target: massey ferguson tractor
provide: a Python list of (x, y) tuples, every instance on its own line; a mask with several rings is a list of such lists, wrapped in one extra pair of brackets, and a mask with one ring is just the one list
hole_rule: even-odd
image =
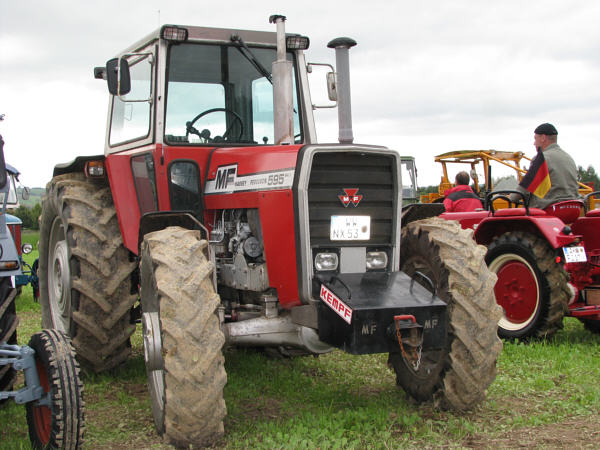
[(39, 268), (43, 324), (69, 333), (82, 365), (98, 372), (121, 365), (131, 352), (130, 338), (138, 322), (142, 322), (144, 351), (153, 414), (158, 432), (176, 446), (211, 444), (223, 434), (225, 372), (223, 346), (269, 347), (285, 355), (316, 355), (338, 349), (354, 354), (387, 353), (399, 386), (418, 401), (435, 400), (439, 406), (465, 410), (481, 402), (495, 376), (495, 363), (502, 346), (496, 331), (501, 312), (492, 295), (496, 277), (485, 267), (485, 248), (474, 243), (471, 231), (438, 218), (401, 224), (402, 193), (400, 153), (383, 147), (352, 144), (348, 54), (355, 41), (337, 37), (327, 45), (335, 49), (337, 72), (327, 75), (330, 99), (337, 102), (340, 125), (339, 144), (317, 144), (308, 79), (312, 66), (304, 60), (309, 38), (284, 32), (284, 16), (271, 16), (277, 32), (266, 32), (165, 25), (93, 71), (97, 78), (106, 80), (110, 94), (104, 155), (78, 157), (70, 163), (56, 166), (42, 207)]

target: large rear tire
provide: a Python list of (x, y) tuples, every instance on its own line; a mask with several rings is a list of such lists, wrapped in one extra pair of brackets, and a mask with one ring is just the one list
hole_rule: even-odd
[(227, 381), (222, 350), (225, 340), (217, 313), (220, 300), (212, 285), (213, 264), (203, 255), (208, 242), (200, 239), (199, 232), (176, 227), (169, 228), (146, 235), (142, 246), (140, 270), (142, 313), (144, 332), (144, 348), (153, 415), (158, 432), (171, 444), (182, 447), (211, 445), (224, 434), (223, 418), (227, 414), (222, 390)]
[(130, 337), (136, 327), (131, 322), (130, 311), (137, 298), (133, 284), (132, 272), (136, 269), (136, 264), (130, 253), (123, 245), (119, 226), (109, 186), (105, 183), (86, 180), (82, 174), (67, 174), (53, 178), (47, 187), (47, 193), (43, 200), (40, 233), (40, 252), (39, 265), (40, 299), (43, 327), (61, 330), (70, 336), (80, 361), (85, 367), (97, 372), (114, 368), (126, 360), (131, 352)]
[(519, 231), (505, 233), (496, 238), (489, 246), (486, 261), (491, 271), (497, 274), (498, 280), (494, 289), (497, 303), (503, 308), (503, 314), (499, 322), (499, 336), (510, 339), (546, 338), (551, 336), (563, 327), (563, 317), (568, 311), (568, 300), (571, 293), (568, 286), (568, 276), (562, 265), (556, 263), (554, 251), (545, 239), (529, 233)]
[(410, 223), (403, 230), (401, 241), (401, 269), (411, 276), (418, 270), (435, 284), (437, 296), (448, 304), (448, 324), (445, 348), (438, 350), (423, 351), (420, 364), (417, 369), (398, 352), (389, 353), (389, 363), (396, 374), (397, 384), (418, 402), (433, 401), (435, 405), (444, 409), (469, 410), (485, 399), (488, 387), (496, 377), (496, 360), (503, 346), (497, 334), (497, 325), (501, 312), (494, 299), (493, 288), (496, 278), (487, 268), (484, 260), (485, 248), (476, 244), (473, 239), (471, 230), (463, 230), (458, 223), (437, 218), (433, 218)]
[[(0, 278), (0, 342), (5, 342), (10, 345), (17, 345), (17, 332), (18, 320), (15, 307), (15, 302), (17, 291), (12, 285), (10, 277)], [(16, 373), (11, 364), (6, 365), (0, 365), (0, 391), (11, 391), (16, 377)], [(0, 404), (4, 402), (0, 401)]]
[(67, 336), (58, 330), (44, 330), (33, 335), (28, 345), (35, 351), (35, 359), (39, 380), (44, 392), (44, 397), (50, 394), (50, 405), (40, 405), (37, 401), (26, 403), (26, 413), (31, 443), (34, 449), (64, 449), (73, 450), (82, 448), (85, 421), (84, 416), (83, 386), (79, 376), (80, 370), (76, 360), (74, 351)]

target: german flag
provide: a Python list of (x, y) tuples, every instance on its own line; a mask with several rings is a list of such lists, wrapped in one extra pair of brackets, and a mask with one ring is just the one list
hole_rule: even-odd
[(551, 184), (548, 167), (544, 157), (543, 152), (539, 152), (532, 161), (531, 165), (528, 171), (521, 181), (520, 186), (538, 197), (543, 198), (550, 189), (551, 188)]

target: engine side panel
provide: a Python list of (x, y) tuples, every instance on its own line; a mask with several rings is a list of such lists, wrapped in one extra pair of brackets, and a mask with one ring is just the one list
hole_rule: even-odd
[(294, 177), (296, 159), (299, 146), (270, 147), (268, 151), (257, 147), (241, 149), (216, 149), (212, 156), (204, 191), (204, 200), (206, 217), (219, 217), (219, 211), (235, 209), (258, 209), (260, 218), (269, 285), (277, 290), (280, 305), (285, 309), (300, 305), (297, 280), (293, 197), (291, 188)]

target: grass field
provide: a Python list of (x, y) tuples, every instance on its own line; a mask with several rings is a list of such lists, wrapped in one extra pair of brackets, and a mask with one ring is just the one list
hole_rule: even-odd
[[(228, 351), (225, 356), (228, 381), (225, 391), (228, 413), (225, 424), (226, 435), (217, 448), (503, 448), (527, 447), (532, 448), (596, 448), (600, 445), (600, 336), (585, 331), (577, 320), (565, 319), (565, 328), (552, 340), (527, 345), (506, 342), (498, 363), (498, 377), (490, 387), (487, 402), (468, 414), (436, 411), (429, 405), (415, 405), (395, 386), (392, 372), (387, 368), (385, 355), (355, 357), (337, 351), (317, 358), (273, 359), (260, 353), (245, 351)], [(155, 432), (147, 392), (139, 326), (133, 340), (133, 357), (120, 369), (104, 375), (88, 375), (84, 378), (87, 419), (86, 447), (95, 449), (138, 448), (168, 448)], [(29, 448), (24, 406), (11, 404), (0, 410), (0, 448), (12, 449)], [(26, 289), (17, 302), (20, 317), (19, 342), (27, 343), (29, 336), (40, 328), (39, 304), (33, 302), (30, 289)], [(29, 234), (26, 239), (35, 243), (37, 236)]]

